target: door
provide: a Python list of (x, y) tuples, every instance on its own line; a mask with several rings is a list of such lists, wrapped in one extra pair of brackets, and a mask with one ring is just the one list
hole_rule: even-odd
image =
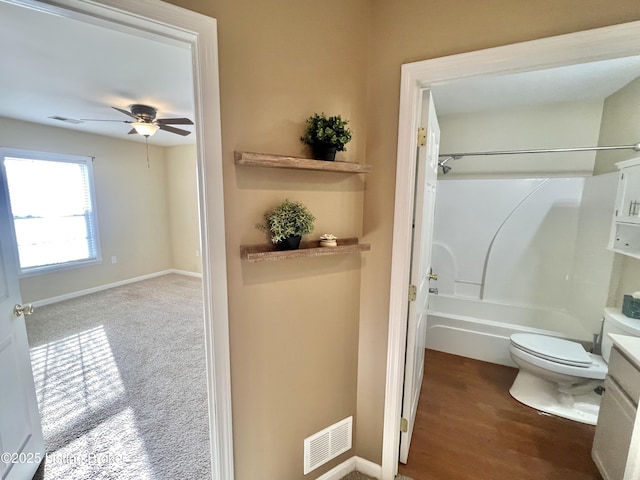
[(426, 129), (426, 144), (418, 148), (417, 157), (416, 182), (414, 205), (413, 230), (410, 284), (415, 290), (415, 299), (409, 302), (407, 325), (407, 344), (406, 349), (402, 415), (402, 429), (400, 441), (400, 461), (406, 464), (409, 451), (423, 376), (427, 309), (431, 268), (431, 249), (440, 138), (440, 131), (431, 92), (426, 90), (423, 95), (420, 125)]
[(4, 169), (0, 168), (0, 480), (24, 480), (32, 478), (44, 456), (44, 444), (31, 365), (24, 315), (14, 315), (14, 306), (22, 304), (17, 274), (17, 262), (11, 234), (11, 220), (9, 216), (6, 183), (2, 177)]

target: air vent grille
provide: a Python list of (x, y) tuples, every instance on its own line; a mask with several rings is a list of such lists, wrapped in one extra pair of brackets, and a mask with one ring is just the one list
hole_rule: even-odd
[(309, 437), (304, 440), (304, 475), (326, 463), (332, 459), (347, 451), (352, 447), (352, 423), (353, 417), (349, 417)]

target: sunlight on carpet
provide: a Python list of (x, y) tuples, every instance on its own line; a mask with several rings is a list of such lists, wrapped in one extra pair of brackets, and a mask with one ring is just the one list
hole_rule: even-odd
[(46, 448), (46, 457), (34, 480), (157, 480), (171, 478), (210, 478), (209, 432), (201, 284), (199, 279), (171, 274), (41, 307), (27, 320), (31, 359)]
[(124, 397), (125, 390), (107, 338), (102, 326), (31, 349), (32, 365), (40, 412), (47, 420), (43, 425), (43, 433), (49, 441), (49, 448), (55, 450), (65, 443), (64, 435), (71, 425), (86, 421), (88, 416), (108, 407)]
[[(31, 355), (40, 412), (47, 420), (43, 425), (43, 432), (47, 441), (47, 459), (45, 463), (45, 476), (54, 476), (58, 478), (117, 478), (135, 471), (136, 477), (142, 480), (150, 479), (151, 468), (131, 407), (120, 411), (125, 402), (125, 389), (104, 329), (100, 326), (32, 349)], [(70, 430), (74, 431), (78, 437), (70, 443), (68, 439)]]
[(134, 413), (131, 409), (127, 409), (106, 419), (78, 438), (52, 453), (47, 454), (45, 466), (45, 478), (55, 474), (55, 478), (68, 479), (84, 478), (89, 479), (134, 478), (142, 480), (152, 480), (152, 474), (153, 470), (146, 453), (143, 440), (140, 436)]

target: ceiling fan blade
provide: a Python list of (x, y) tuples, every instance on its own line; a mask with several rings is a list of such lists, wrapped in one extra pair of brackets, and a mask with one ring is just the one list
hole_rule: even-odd
[(168, 132), (173, 133), (180, 135), (185, 136), (189, 135), (191, 132), (186, 130), (180, 129), (166, 125), (162, 124), (158, 124), (159, 129), (164, 130)]
[(186, 118), (166, 118), (162, 119), (158, 119), (155, 121), (159, 124), (176, 124), (189, 125), (193, 125), (193, 123), (190, 119)]
[(132, 123), (131, 121), (125, 120), (121, 120), (101, 119), (79, 119), (82, 121), (88, 121), (107, 122), (127, 123)]
[(128, 116), (137, 120), (137, 117), (130, 112), (126, 110), (116, 107), (111, 107), (114, 109)]
[(129, 135), (133, 134), (137, 134), (137, 132), (135, 128), (131, 129), (128, 133)]

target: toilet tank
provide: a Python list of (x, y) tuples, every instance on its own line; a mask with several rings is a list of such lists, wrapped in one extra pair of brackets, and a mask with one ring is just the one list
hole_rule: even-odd
[(601, 350), (603, 358), (608, 364), (612, 346), (612, 341), (608, 334), (618, 334), (636, 337), (640, 337), (640, 319), (635, 319), (628, 317), (622, 313), (620, 309), (608, 307), (604, 312), (604, 317), (602, 341), (602, 346)]

